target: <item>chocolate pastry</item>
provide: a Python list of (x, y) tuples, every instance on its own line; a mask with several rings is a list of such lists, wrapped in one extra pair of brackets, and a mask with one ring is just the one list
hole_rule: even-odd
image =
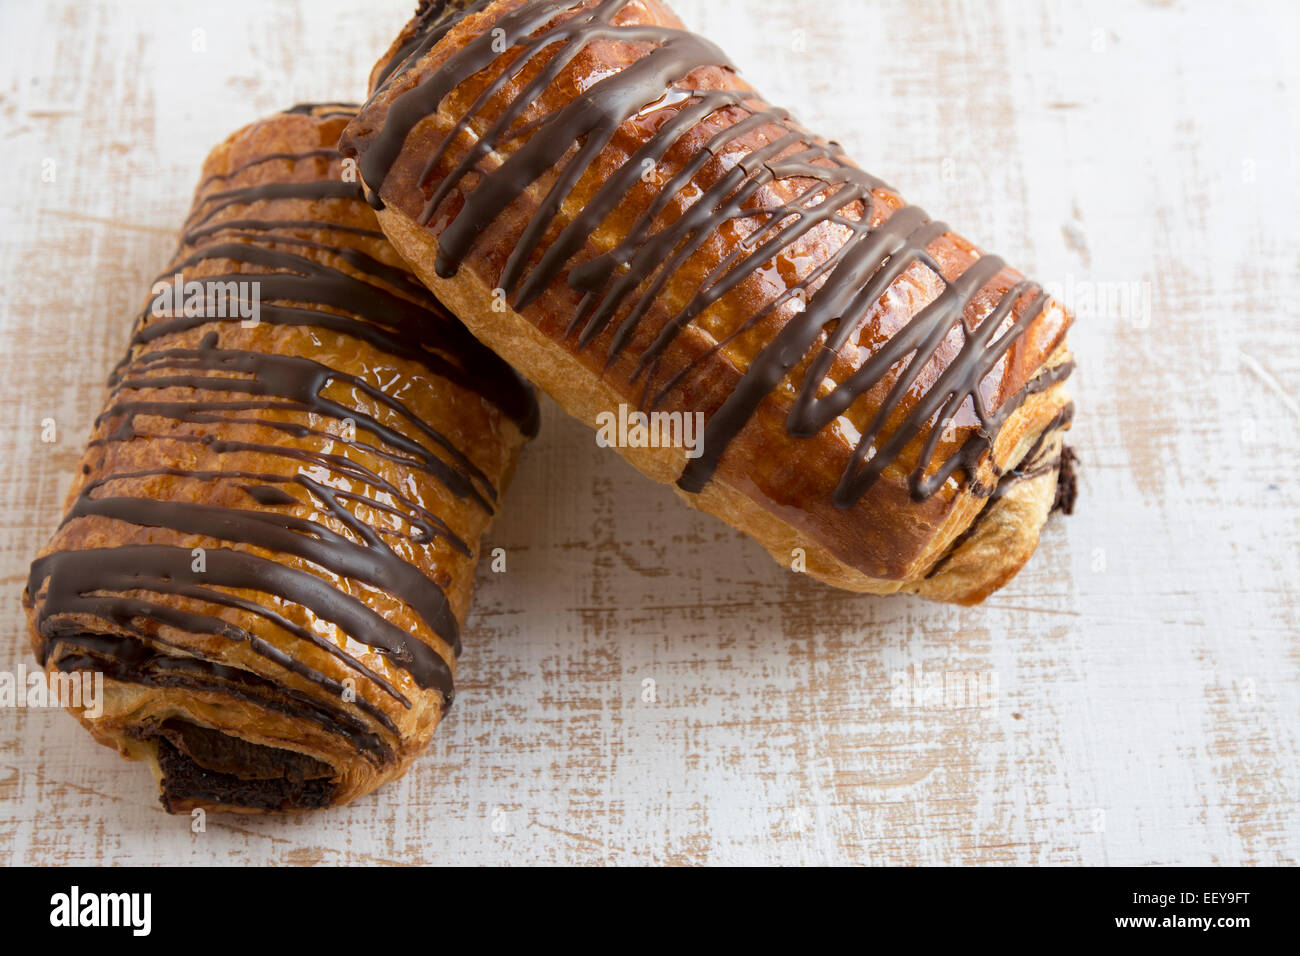
[(850, 591), (905, 592), (974, 604), (1005, 583), (1028, 560), (1054, 502), (1071, 405), (1064, 383), (1074, 365), (1065, 340), (1071, 317), (1035, 283), (934, 219), (752, 90), (716, 45), (690, 32), (658, 0), (426, 0), (371, 74), (371, 95), (340, 141), (345, 155), (355, 156), (383, 229), (422, 280), (480, 339), (580, 419), (606, 431), (617, 414), (620, 452), (646, 475), (674, 486), (685, 500), (751, 534), (780, 562)]
[(353, 106), (299, 106), (234, 133), (210, 154), (172, 264), (163, 270), (135, 324), (128, 351), (110, 377), (110, 398), (95, 424), (61, 525), (32, 566), (25, 597), (33, 649), (49, 674), (104, 674), (103, 713), (71, 707), (97, 740), (153, 767), (169, 812), (199, 807), (252, 812), (307, 809), (345, 803), (402, 774), (424, 748), (453, 698), (453, 677), (480, 547), (523, 443), (537, 428), (537, 406), (528, 386), (469, 334), (413, 276), (381, 234), (352, 168), (335, 148)]

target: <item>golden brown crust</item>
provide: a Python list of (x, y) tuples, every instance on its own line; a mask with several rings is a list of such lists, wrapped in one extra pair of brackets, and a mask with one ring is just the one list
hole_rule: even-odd
[[(181, 272), (187, 282), (219, 278), (259, 282), (261, 321), (151, 314), (149, 298), (67, 502), (68, 517), (38, 557), (26, 597), (33, 648), (49, 670), (103, 670), (107, 677), (102, 716), (72, 708), (97, 740), (176, 778), (162, 795), (168, 809), (278, 810), (344, 803), (401, 774), (426, 745), (447, 706), (458, 630), (468, 610), (479, 546), (530, 426), (502, 411), (532, 397), (412, 280), (333, 150), (348, 111), (333, 106), (277, 115), (237, 132), (211, 152), (176, 259), (160, 276)], [(231, 739), (217, 745), (193, 727), (215, 729)], [(97, 563), (78, 562), (99, 548)]]
[[(582, 92), (643, 62), (656, 44), (597, 38), (584, 44), (540, 92), (526, 88), (548, 62), (546, 53), (508, 77), (514, 49), (462, 80), (415, 122), (381, 177), (366, 182), (384, 204), (379, 222), (422, 280), (486, 343), (575, 416), (589, 423), (624, 404), (645, 410), (701, 412), (711, 421), (810, 299), (787, 296), (846, 247), (852, 225), (825, 220), (784, 246), (771, 261), (698, 313), (645, 370), (645, 357), (667, 327), (766, 222), (759, 212), (786, 208), (810, 187), (807, 175), (776, 176), (760, 184), (739, 216), (713, 227), (661, 287), (640, 286), (649, 305), (624, 343), (617, 336), (631, 305), (587, 342), (569, 327), (585, 303), (573, 275), (619, 248), (654, 203), (669, 197), (655, 221), (665, 229), (750, 157), (768, 155), (768, 164), (821, 142), (788, 121), (759, 122), (736, 134), (744, 120), (768, 109), (732, 70), (699, 65), (675, 89), (738, 93), (747, 103), (720, 107), (690, 126), (586, 236), (563, 270), (524, 306), (500, 290), (514, 251), (538, 215), (555, 214), (528, 266), (536, 268), (542, 254), (691, 100), (644, 109), (620, 125), (556, 208), (547, 199), (582, 146), (577, 140), (554, 169), (534, 179), (488, 221), (452, 276), (438, 266), (448, 232), (482, 187), (505, 180), (501, 171), (529, 142), (528, 131), (550, 128)], [(967, 560), (950, 559), (929, 574), (984, 506), (1000, 475), (1013, 470), (1049, 427), (1060, 429), (1069, 398), (1064, 385), (1036, 375), (1071, 364), (1064, 336), (1071, 320), (1058, 303), (1021, 290), (1022, 275), (1003, 265), (966, 305), (963, 320), (975, 330), (1004, 296), (1015, 300), (1003, 323), (1008, 328), (1033, 307), (1038, 314), (977, 385), (989, 407), (1025, 399), (996, 432), (991, 454), (920, 501), (909, 483), (934, 423), (929, 423), (850, 508), (833, 501), (857, 443), (880, 409), (901, 368), (891, 371), (812, 437), (795, 437), (788, 426), (805, 373), (827, 338), (826, 332), (766, 397), (727, 446), (709, 483), (684, 499), (749, 533), (787, 567), (801, 548), (810, 574), (839, 588), (882, 593), (904, 590), (947, 601), (975, 602), (1010, 578), (1033, 550), (1056, 480), (1050, 471), (997, 498), (998, 522), (985, 522), (959, 544)], [(412, 22), (371, 76), (382, 84), (346, 131), (342, 145), (367, 167), (368, 154), (382, 152), (400, 111), (478, 42), (533, 6), (524, 0), (477, 3), (423, 52), (413, 41), (436, 25), (438, 3)], [(952, 232), (942, 232), (925, 249), (934, 268), (914, 262), (873, 302), (837, 353), (817, 394), (845, 383), (984, 254)], [(587, 3), (553, 19), (548, 27), (616, 8), (614, 27), (682, 29), (661, 2)], [(965, 338), (955, 328), (921, 370), (907, 397), (889, 415), (885, 434), (898, 427), (956, 360)], [(681, 448), (619, 448), (626, 458), (655, 481), (678, 482), (690, 461)], [(967, 401), (934, 449), (933, 462), (952, 459), (981, 428)], [(870, 192), (872, 229), (892, 218), (905, 205), (894, 191), (879, 185)], [(517, 135), (492, 135), (491, 127), (517, 96), (530, 104), (509, 126)], [(493, 147), (472, 160), (472, 171), (458, 178), (455, 170), (485, 140)], [(793, 130), (803, 138), (780, 153), (762, 153)], [(995, 529), (1010, 521), (1016, 533), (987, 548)], [(666, 184), (689, 172), (689, 180), (671, 196)], [(861, 202), (844, 209), (844, 218), (866, 215)], [(415, 53), (394, 71), (395, 52)]]

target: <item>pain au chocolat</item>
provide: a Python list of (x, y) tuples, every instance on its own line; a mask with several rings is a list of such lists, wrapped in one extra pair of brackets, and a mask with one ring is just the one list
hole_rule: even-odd
[(663, 3), (647, 0), (426, 0), (371, 74), (371, 95), (341, 139), (344, 155), (355, 156), (384, 231), (422, 279), (484, 342), (577, 417), (595, 426), (629, 407), (649, 421), (696, 415), (704, 425), (701, 447), (621, 447), (638, 469), (757, 539), (778, 561), (845, 589), (879, 593), (909, 591), (942, 600), (974, 604), (1010, 579), (1030, 556), (1050, 510), (1071, 501), (1070, 454), (1060, 441), (1073, 411), (1064, 383), (1073, 365), (1066, 343), (1070, 316), (1035, 284), (930, 217), (753, 91), (714, 43), (687, 31)]
[(111, 375), (109, 401), (96, 422), (60, 526), (33, 564), (24, 598), (35, 654), (48, 672), (105, 674), (102, 714), (72, 709), (97, 740), (153, 767), (167, 810), (299, 811), (346, 802), (401, 774), (425, 747), (453, 697), (453, 675), (481, 541), (521, 447), (537, 424), (534, 394), (510, 368), (475, 340), (411, 274), (386, 240), (336, 144), (353, 106), (297, 107), (234, 133), (210, 154), (173, 262), (164, 270), (134, 328), (127, 354)]

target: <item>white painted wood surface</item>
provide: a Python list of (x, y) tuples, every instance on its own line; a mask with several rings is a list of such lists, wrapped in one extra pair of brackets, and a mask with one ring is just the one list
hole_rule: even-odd
[[(1300, 8), (1288, 0), (1225, 7), (1216, 3), (677, 0), (688, 23), (720, 40), (755, 83), (917, 202), (1075, 300), (1081, 502), (1074, 518), (1050, 522), (1038, 555), (1012, 584), (976, 610), (840, 594), (782, 570), (739, 534), (685, 509), (548, 406), (544, 434), (528, 452), (491, 543), (509, 550), (507, 574), (482, 573), (453, 713), (409, 776), (348, 808), (291, 819), (212, 819), (202, 835), (159, 810), (147, 772), (98, 747), (61, 711), (0, 710), (0, 862), (221, 863), (1292, 863), (1300, 856), (1299, 492), (1300, 298)], [(27, 563), (57, 522), (62, 495), (145, 284), (170, 251), (206, 150), (238, 126), (297, 100), (357, 98), (371, 65), (406, 18), (411, 2), (56, 3), (0, 4), (0, 123), (6, 187), (0, 195), (0, 495), (0, 670), (28, 660), (19, 601)], [(965, 708), (896, 699), (916, 671), (942, 680), (968, 678), (986, 695)], [(57, 442), (41, 443), (44, 418), (57, 421)]]

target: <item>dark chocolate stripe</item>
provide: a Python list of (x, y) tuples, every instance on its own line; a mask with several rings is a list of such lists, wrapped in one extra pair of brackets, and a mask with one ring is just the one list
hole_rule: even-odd
[[(185, 586), (238, 588), (272, 594), (298, 604), (376, 650), (391, 661), (406, 669), (421, 687), (436, 689), (450, 699), (452, 692), (451, 670), (437, 652), (323, 579), (241, 550), (207, 549), (204, 572), (191, 571), (191, 549), (165, 545), (127, 545), (114, 548), (58, 552), (34, 563), (29, 585), (32, 594), (39, 592), (42, 579), (48, 578), (46, 602), (41, 617), (57, 614), (86, 614), (112, 621), (121, 621), (125, 610), (120, 594), (129, 591), (177, 592)], [(141, 525), (157, 525), (147, 511), (165, 503), (139, 498)], [(248, 529), (241, 527), (228, 539), (243, 542)]]
[(266, 232), (288, 230), (325, 230), (374, 238), (386, 238), (381, 230), (358, 227), (321, 220), (309, 220), (227, 219), (202, 229), (190, 230), (183, 238), (183, 244), (194, 245), (200, 240), (216, 233), (238, 230), (249, 230)]
[[(336, 311), (334, 327), (376, 343), (383, 340), (373, 332), (370, 323), (395, 331), (413, 344), (404, 353), (415, 356), (435, 374), (476, 393), (496, 405), (529, 436), (536, 434), (540, 416), (534, 394), (508, 365), (484, 347), (423, 288), (403, 272), (358, 251), (321, 244), (312, 245), (337, 256), (372, 279), (388, 282), (418, 300), (414, 302), (306, 257), (252, 243), (222, 242), (201, 248), (155, 278), (155, 284), (206, 260), (227, 259), (276, 270), (270, 273), (243, 272), (203, 277), (205, 282), (257, 281), (260, 300), (314, 303)], [(146, 308), (140, 315), (137, 337), (149, 334), (159, 320)], [(268, 236), (259, 241), (302, 245), (306, 240)], [(365, 323), (336, 315), (341, 311), (364, 317)]]
[[(180, 687), (223, 694), (298, 719), (305, 719), (351, 741), (357, 749), (382, 763), (392, 759), (393, 752), (378, 735), (367, 730), (364, 724), (344, 713), (328, 709), (308, 697), (247, 671), (203, 659), (156, 652), (141, 640), (115, 636), (69, 633), (54, 638), (51, 643), (59, 652), (46, 662), (63, 672), (82, 671), (102, 671), (106, 678), (120, 682), (162, 687)], [(398, 729), (376, 708), (377, 717), (396, 735)]]
[(224, 181), (234, 178), (249, 169), (270, 162), (283, 160), (293, 162), (309, 159), (323, 158), (332, 161), (337, 155), (337, 150), (330, 148), (321, 148), (312, 150), (297, 152), (278, 152), (261, 155), (241, 165), (235, 167), (226, 172), (211, 174), (200, 183), (197, 191), (201, 192), (213, 182)]
[[(320, 672), (301, 663), (265, 640), (214, 616), (188, 612), (141, 598), (120, 598), (102, 600), (97, 607), (112, 612), (114, 624), (142, 638), (146, 636), (130, 623), (133, 618), (146, 619), (199, 633), (216, 634), (231, 640), (246, 642), (254, 652), (307, 679), (338, 696), (344, 693), (343, 685)], [(189, 584), (173, 578), (166, 581), (168, 593), (250, 613), (318, 648), (369, 679), (408, 710), (411, 703), (389, 680), (311, 630), (256, 602), (196, 584)], [(43, 619), (41, 634), (47, 639), (43, 653), (50, 647), (49, 635), (63, 633), (59, 625)], [(368, 703), (357, 703), (360, 708), (369, 712), (376, 711), (382, 723), (382, 712)], [(149, 639), (154, 643), (165, 643), (155, 636)]]
[(375, 80), (376, 90), (386, 86), (392, 77), (401, 73), (405, 67), (423, 55), (457, 23), (470, 13), (477, 12), (486, 7), (490, 0), (421, 0), (416, 13), (417, 26), (407, 40), (399, 46), (380, 71)]
[[(217, 332), (211, 332), (197, 350), (176, 349), (156, 351), (140, 356), (132, 372), (146, 373), (135, 377), (119, 376), (115, 383), (116, 390), (184, 387), (202, 391), (266, 396), (284, 400), (273, 407), (306, 411), (338, 420), (352, 419), (358, 431), (368, 431), (380, 437), (387, 444), (406, 453), (424, 471), (438, 478), (456, 497), (473, 499), (490, 514), (495, 494), (483, 473), (445, 437), (410, 413), (404, 405), (363, 380), (336, 371), (313, 360), (297, 356), (272, 355), (242, 350), (222, 350), (214, 348)], [(324, 388), (332, 381), (343, 382), (403, 415), (422, 433), (444, 448), (453, 458), (451, 464), (434, 455), (421, 442), (384, 425), (371, 416), (323, 397)], [(128, 412), (120, 428), (128, 434), (132, 428), (131, 417), (158, 411), (157, 403), (111, 406), (107, 413)], [(159, 371), (192, 371), (198, 374), (155, 374)], [(228, 373), (231, 377), (201, 374), (206, 372)], [(240, 443), (228, 442), (227, 447), (237, 449)], [(484, 494), (475, 485), (476, 481), (484, 484)]]
[(186, 223), (187, 230), (203, 225), (225, 209), (257, 202), (291, 199), (320, 200), (355, 200), (363, 198), (360, 184), (336, 180), (307, 182), (275, 183), (225, 190), (207, 194), (198, 203)]
[(360, 104), (344, 102), (322, 102), (320, 103), (300, 103), (281, 112), (287, 115), (307, 115), (317, 120), (336, 118), (353, 118)]
[(310, 102), (297, 104), (282, 111), (286, 114), (302, 114), (313, 115), (317, 118), (327, 118), (331, 116), (354, 116), (359, 104), (354, 103), (334, 101), (316, 103)]
[(382, 591), (388, 590), (413, 608), (441, 634), (456, 631), (455, 620), (441, 590), (429, 586), (429, 579), (413, 566), (395, 557), (373, 528), (360, 522), (350, 522), (366, 543), (362, 546), (316, 522), (274, 512), (256, 511), (177, 501), (151, 501), (127, 497), (92, 497), (80, 496), (70, 510), (68, 520), (93, 514), (145, 527), (156, 527), (223, 540), (229, 540), (303, 558), (323, 568), (354, 579)]

